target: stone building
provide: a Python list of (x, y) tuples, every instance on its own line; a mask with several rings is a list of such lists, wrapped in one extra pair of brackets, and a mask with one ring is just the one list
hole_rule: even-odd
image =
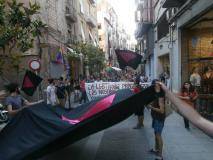
[[(42, 20), (43, 23), (46, 24), (46, 28), (41, 30), (42, 36), (39, 40), (36, 38), (34, 43), (34, 47), (22, 55), (20, 66), (25, 69), (29, 69), (29, 62), (34, 59), (39, 60), (41, 64), (41, 68), (38, 74), (45, 79), (42, 84), (42, 90), (46, 88), (47, 82), (46, 80), (50, 77), (54, 78), (58, 78), (61, 76), (78, 80), (80, 76), (86, 73), (86, 68), (88, 73), (88, 69), (84, 65), (84, 61), (87, 57), (83, 57), (83, 54), (79, 54), (77, 59), (67, 61), (66, 54), (73, 51), (72, 46), (74, 42), (80, 41), (86, 43), (90, 43), (96, 46), (98, 45), (98, 39), (97, 16), (97, 5), (95, 0), (29, 0), (17, 0), (18, 2), (22, 2), (25, 6), (29, 5), (29, 2), (35, 2), (39, 4), (41, 8), (38, 14), (33, 17), (33, 18)], [(15, 80), (21, 84), (25, 71), (20, 72), (18, 76), (13, 72), (9, 72), (5, 74), (8, 81), (13, 81), (16, 76)], [(2, 84), (5, 83), (5, 79), (4, 79)], [(58, 61), (58, 56), (60, 58)]]
[(136, 1), (137, 11), (136, 9), (135, 16), (135, 20), (137, 24), (137, 29), (135, 33), (135, 36), (137, 40), (138, 46), (137, 44), (139, 53), (143, 56), (143, 64), (141, 70), (144, 73), (152, 79), (153, 79), (154, 75), (154, 0), (143, 0), (139, 1)]
[[(92, 0), (78, 0), (80, 1), (72, 0), (33, 0), (30, 2), (36, 2), (41, 6), (40, 11), (34, 18), (38, 18), (42, 20), (47, 26), (43, 31), (42, 29), (43, 35), (41, 38), (41, 44), (40, 46), (36, 40), (35, 47), (27, 53), (29, 56), (37, 54), (39, 48), (42, 47), (42, 55), (41, 59), (42, 67), (42, 71), (43, 76), (48, 77), (58, 78), (59, 76), (70, 77), (74, 79), (78, 79), (80, 75), (85, 73), (85, 69), (83, 65), (83, 61), (84, 57), (80, 54), (78, 59), (74, 59), (68, 62), (66, 58), (66, 53), (72, 51), (72, 44), (76, 42), (80, 42), (90, 43), (97, 46), (98, 42), (97, 16), (97, 8), (96, 1)], [(64, 60), (63, 63), (55, 63), (55, 59), (59, 53), (59, 51), (62, 55)], [(29, 0), (19, 0), (27, 5), (29, 4)]]
[[(213, 42), (212, 20), (213, 16), (213, 1), (211, 0), (201, 1), (203, 0), (153, 0), (150, 7), (146, 5), (146, 0), (137, 0), (138, 3), (143, 6), (147, 9), (153, 9), (153, 17), (152, 26), (154, 29), (154, 34), (149, 36), (149, 30), (145, 30), (147, 29), (144, 24), (137, 26), (142, 29), (137, 29), (136, 34), (136, 38), (138, 35), (138, 41), (141, 45), (141, 51), (144, 52), (145, 58), (146, 56), (147, 52), (144, 48), (144, 41), (147, 46), (147, 39), (153, 39), (152, 42), (154, 42), (154, 59), (153, 63), (146, 60), (146, 65), (155, 68), (151, 72), (153, 78), (159, 78), (160, 74), (166, 72), (170, 77), (170, 86), (173, 91), (179, 91), (183, 82), (185, 81), (189, 81), (193, 68), (197, 67), (202, 78), (205, 68), (209, 66), (212, 68), (213, 66), (213, 53), (212, 55), (213, 50), (212, 46)], [(140, 20), (147, 16), (145, 15), (141, 15)], [(143, 7), (138, 10), (144, 11)], [(143, 40), (146, 36), (146, 41)], [(144, 36), (140, 36), (141, 33)]]
[(97, 10), (98, 24), (99, 44), (100, 48), (104, 51), (106, 63), (110, 66), (117, 66), (118, 68), (117, 57), (116, 59), (115, 49), (130, 49), (131, 45), (130, 44), (130, 37), (126, 32), (123, 26), (119, 23), (119, 19), (118, 15), (110, 2), (106, 0), (99, 0), (97, 3)]

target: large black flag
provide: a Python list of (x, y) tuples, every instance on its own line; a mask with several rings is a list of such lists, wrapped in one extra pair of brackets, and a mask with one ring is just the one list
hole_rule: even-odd
[(115, 50), (117, 57), (118, 62), (121, 69), (125, 69), (126, 66), (132, 67), (133, 69), (137, 69), (138, 66), (141, 62), (142, 57), (141, 55), (136, 53), (132, 51), (126, 50)]
[(94, 100), (88, 103), (82, 105), (71, 111), (67, 111), (59, 106), (49, 106), (43, 103), (38, 104), (24, 109), (17, 114), (0, 133), (0, 160), (29, 160), (38, 158), (48, 153), (55, 151), (98, 131), (102, 130), (122, 121), (127, 118), (135, 112), (139, 103), (142, 106), (151, 102), (155, 97), (154, 87), (150, 87), (137, 94), (133, 94), (132, 91), (127, 89), (118, 91), (102, 98)]
[(34, 93), (38, 85), (41, 83), (42, 79), (42, 78), (38, 76), (34, 73), (28, 70), (27, 70), (24, 77), (21, 90), (23, 90), (25, 93), (26, 94), (30, 96), (32, 96)]

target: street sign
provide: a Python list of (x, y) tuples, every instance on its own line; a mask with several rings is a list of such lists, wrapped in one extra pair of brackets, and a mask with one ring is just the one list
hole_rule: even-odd
[(41, 66), (41, 64), (39, 60), (38, 59), (34, 59), (30, 61), (29, 64), (30, 69), (34, 70), (32, 71), (36, 71), (40, 70)]

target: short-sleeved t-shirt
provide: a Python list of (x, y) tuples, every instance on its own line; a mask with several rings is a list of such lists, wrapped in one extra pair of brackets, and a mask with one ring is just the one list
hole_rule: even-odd
[[(165, 98), (165, 93), (164, 92), (160, 92), (155, 94), (156, 99), (152, 102), (152, 106), (155, 108), (160, 108), (159, 103), (159, 98)], [(152, 118), (160, 121), (164, 121), (165, 119), (165, 111), (163, 114), (155, 111), (153, 110), (151, 110), (151, 114)]]
[(63, 84), (61, 84), (55, 88), (58, 88), (56, 90), (56, 94), (59, 99), (64, 99), (65, 98), (66, 86)]
[[(47, 88), (47, 104), (56, 104), (57, 101), (56, 96), (56, 90), (55, 86), (51, 85), (50, 84)], [(48, 98), (48, 96), (50, 98), (50, 102)]]
[(24, 100), (23, 97), (22, 98), (19, 94), (18, 96), (10, 96), (6, 98), (5, 104), (6, 106), (11, 105), (13, 110), (20, 109), (22, 107), (23, 107)]

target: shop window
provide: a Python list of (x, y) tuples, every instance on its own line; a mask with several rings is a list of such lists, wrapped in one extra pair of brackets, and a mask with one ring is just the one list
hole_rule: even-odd
[[(198, 90), (200, 94), (213, 94), (213, 47), (212, 43), (213, 37), (213, 30), (209, 28), (210, 29), (207, 28), (203, 29), (197, 29), (187, 30), (186, 34), (184, 36), (186, 37), (187, 41), (186, 50), (188, 54), (186, 55), (187, 59), (186, 60), (182, 60), (188, 63), (188, 74), (187, 79), (189, 80), (191, 79), (194, 84), (198, 86), (199, 86)], [(197, 71), (200, 77), (199, 82), (196, 81), (199, 81), (195, 79), (196, 83), (190, 78), (197, 67)], [(211, 71), (210, 77), (207, 72), (208, 67)]]
[(101, 29), (101, 24), (98, 24), (98, 29)]

